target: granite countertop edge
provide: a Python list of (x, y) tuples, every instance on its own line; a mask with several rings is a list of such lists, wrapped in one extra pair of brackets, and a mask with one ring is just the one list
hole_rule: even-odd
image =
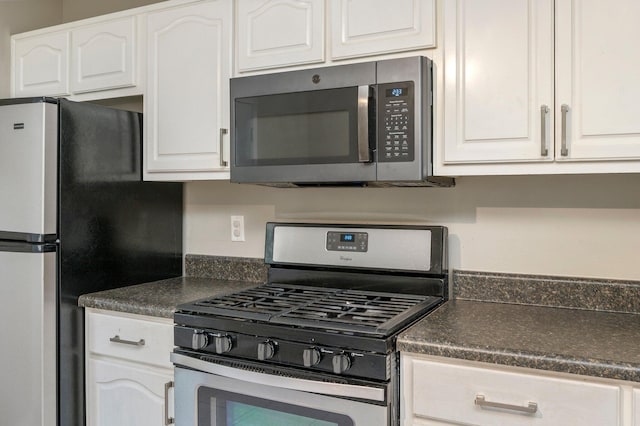
[(489, 349), (484, 348), (457, 346), (451, 346), (444, 344), (422, 342), (416, 343), (405, 339), (398, 341), (398, 350), (410, 353), (428, 355), (440, 357), (493, 364), (511, 367), (519, 367), (545, 371), (549, 371), (625, 381), (640, 382), (640, 365), (638, 365), (591, 359), (585, 359), (571, 358), (566, 356), (549, 354), (536, 354), (516, 352), (494, 348)]
[[(561, 315), (590, 315), (594, 319), (600, 318), (609, 320), (621, 315), (625, 315), (636, 324), (640, 319), (640, 314), (622, 314), (603, 312), (587, 312), (580, 310), (552, 307), (540, 307), (481, 301), (459, 301), (454, 299), (443, 304), (436, 310), (400, 334), (397, 340), (397, 349), (403, 352), (498, 365), (510, 367), (522, 367), (531, 369), (634, 382), (640, 383), (640, 356), (633, 355), (629, 357), (628, 348), (621, 348), (618, 354), (615, 349), (602, 350), (602, 347), (597, 348), (593, 357), (581, 348), (577, 350), (569, 349), (562, 353), (549, 347), (539, 350), (528, 347), (526, 343), (522, 343), (522, 335), (515, 332), (510, 335), (507, 327), (496, 332), (503, 334), (500, 338), (492, 339), (486, 344), (478, 343), (478, 339), (471, 337), (470, 330), (476, 332), (489, 324), (481, 319), (479, 324), (473, 324), (473, 315), (463, 314), (463, 309), (474, 310), (473, 306), (480, 307), (486, 312), (507, 310), (515, 318), (519, 313), (538, 309), (550, 312), (557, 312)], [(557, 325), (549, 329), (541, 329), (537, 337), (548, 335), (549, 339), (564, 338), (579, 339), (580, 330), (574, 332)], [(640, 329), (632, 332), (640, 342)], [(627, 327), (632, 330), (636, 325)], [(618, 318), (612, 321), (622, 321)]]

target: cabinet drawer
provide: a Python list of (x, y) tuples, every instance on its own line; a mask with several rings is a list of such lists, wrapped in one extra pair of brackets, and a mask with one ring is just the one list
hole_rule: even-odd
[(173, 325), (171, 319), (164, 319), (132, 315), (104, 313), (91, 311), (86, 316), (87, 322), (86, 327), (88, 351), (92, 353), (120, 358), (136, 362), (140, 362), (168, 368), (173, 368), (168, 356), (173, 348)]
[[(410, 358), (406, 360), (412, 362), (413, 376), (413, 416), (472, 425), (571, 425), (619, 425), (620, 387), (559, 378), (441, 363)], [(486, 402), (508, 404), (505, 408), (482, 406), (474, 402), (481, 396)], [(519, 408), (528, 408), (531, 403), (535, 403), (535, 413), (526, 413)]]

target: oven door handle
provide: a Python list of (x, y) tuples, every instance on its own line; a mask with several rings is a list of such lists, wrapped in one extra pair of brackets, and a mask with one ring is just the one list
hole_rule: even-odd
[(380, 388), (362, 386), (337, 383), (321, 382), (312, 380), (272, 375), (263, 373), (248, 371), (236, 368), (224, 366), (184, 355), (175, 353), (171, 353), (171, 361), (175, 364), (208, 373), (252, 383), (293, 390), (323, 394), (328, 396), (358, 398), (367, 400), (385, 402), (385, 390)]

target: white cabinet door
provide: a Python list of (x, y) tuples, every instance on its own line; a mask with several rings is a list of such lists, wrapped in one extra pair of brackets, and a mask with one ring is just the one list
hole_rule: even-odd
[(324, 62), (324, 0), (237, 0), (236, 5), (236, 20), (237, 65), (239, 72), (260, 69), (319, 62)]
[(339, 59), (432, 47), (436, 46), (436, 25), (435, 0), (331, 0), (330, 5), (332, 58)]
[(111, 89), (135, 85), (136, 68), (135, 53), (135, 38), (136, 32), (134, 15), (122, 19), (104, 22), (81, 27), (71, 31), (72, 46), (71, 90), (75, 93)]
[(231, 34), (232, 2), (224, 0), (217, 0), (150, 13), (147, 22), (147, 88), (144, 102), (145, 110), (145, 180), (228, 179), (228, 134), (229, 116), (230, 38)]
[(69, 31), (62, 31), (49, 34), (12, 39), (13, 86), (13, 97), (46, 96), (60, 96), (69, 95), (68, 71), (69, 51)]
[(469, 0), (443, 1), (444, 25), (444, 164), (519, 161), (551, 161), (553, 157), (552, 137), (554, 124), (553, 31), (553, 0), (522, 1), (498, 0), (473, 1)]
[(171, 370), (144, 368), (126, 364), (111, 360), (90, 359), (87, 368), (87, 425), (92, 426), (156, 426), (166, 424), (164, 420), (165, 402), (170, 399), (165, 394), (165, 384), (173, 380)]
[(640, 389), (633, 389), (633, 405), (632, 403), (633, 411), (633, 416), (632, 425), (636, 426), (640, 426)]
[[(597, 0), (557, 0), (556, 5), (557, 10), (556, 33), (556, 62), (557, 72), (556, 107), (555, 116), (558, 123), (556, 131), (557, 160), (591, 160), (640, 159), (640, 50), (637, 45), (640, 38), (640, 2), (633, 0), (619, 0), (604, 2)], [(562, 105), (566, 105), (565, 121), (562, 122)], [(566, 125), (566, 142), (563, 149), (563, 130)]]
[(404, 410), (402, 416), (406, 419), (415, 418), (450, 424), (479, 425), (485, 426), (494, 425), (582, 425), (586, 426), (621, 425), (622, 418), (620, 410), (623, 390), (615, 383), (609, 384), (590, 382), (581, 376), (574, 380), (544, 375), (524, 373), (520, 370), (484, 368), (481, 364), (457, 364), (426, 359), (421, 357), (403, 354), (401, 383), (403, 383), (402, 406)]

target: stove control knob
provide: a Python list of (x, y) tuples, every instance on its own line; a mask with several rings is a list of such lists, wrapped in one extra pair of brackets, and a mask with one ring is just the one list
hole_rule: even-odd
[(257, 351), (258, 359), (262, 361), (270, 359), (274, 357), (276, 349), (276, 342), (268, 341), (258, 343)]
[(306, 367), (311, 367), (316, 365), (320, 362), (321, 356), (321, 351), (317, 348), (308, 348), (303, 350), (303, 365)]
[(348, 370), (351, 366), (351, 361), (350, 357), (346, 354), (339, 354), (333, 356), (332, 360), (333, 372), (336, 374), (340, 374)]
[(258, 360), (262, 361), (273, 358), (276, 353), (276, 343), (271, 341), (272, 340), (268, 340), (263, 342), (258, 343)]
[(209, 341), (208, 336), (205, 332), (201, 331), (194, 331), (192, 338), (191, 347), (195, 350), (199, 350), (204, 348), (208, 345)]
[(220, 335), (214, 336), (215, 354), (222, 354), (230, 351), (233, 344), (231, 336), (227, 335)]

